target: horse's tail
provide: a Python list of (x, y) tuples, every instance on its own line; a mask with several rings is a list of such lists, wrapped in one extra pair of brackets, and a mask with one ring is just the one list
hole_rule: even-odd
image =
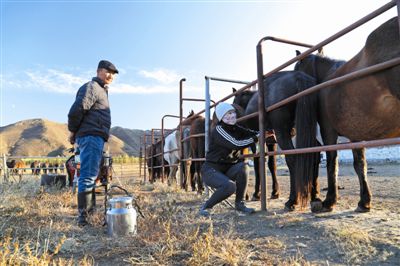
[[(318, 93), (313, 93), (297, 99), (296, 112), (296, 119), (295, 123), (296, 131), (296, 148), (300, 148), (313, 147), (318, 145), (316, 133), (317, 125), (318, 97)], [(317, 178), (318, 172), (314, 170), (318, 168), (320, 152), (316, 153), (303, 153), (296, 156), (296, 173), (297, 177), (295, 182), (296, 186), (297, 196), (300, 201), (301, 207), (303, 207), (307, 204), (312, 187), (314, 178)], [(315, 85), (315, 79), (305, 74), (304, 73), (303, 77), (298, 79), (299, 85), (298, 83), (299, 92), (311, 87)]]

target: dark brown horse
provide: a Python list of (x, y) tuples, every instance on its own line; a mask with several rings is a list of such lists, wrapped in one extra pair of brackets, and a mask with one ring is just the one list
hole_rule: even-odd
[[(305, 108), (297, 113), (300, 127), (297, 128), (297, 143), (299, 147), (307, 147), (312, 146), (317, 124), (319, 123), (323, 141), (325, 145), (337, 144), (338, 136), (344, 136), (353, 141), (373, 140), (400, 136), (400, 65), (380, 71), (365, 77), (356, 79), (325, 88), (316, 93), (300, 98), (301, 106)], [(349, 61), (345, 63), (320, 56), (310, 55), (297, 64), (295, 69), (304, 71), (317, 78), (320, 82), (332, 79), (400, 56), (400, 44), (398, 19), (396, 16), (380, 26), (369, 35), (365, 45), (358, 54)], [(329, 151), (327, 157), (328, 192), (325, 199), (321, 205), (318, 199), (312, 203), (312, 211), (331, 211), (337, 202), (338, 197), (337, 182), (338, 164), (336, 151)], [(364, 148), (353, 150), (354, 168), (358, 176), (360, 185), (360, 198), (356, 212), (368, 212), (371, 207), (371, 194), (367, 178), (367, 165)], [(303, 163), (301, 178), (298, 183), (298, 189), (303, 203), (308, 201), (309, 193), (313, 188), (305, 169), (311, 168), (310, 164)], [(309, 121), (300, 121), (305, 119)]]
[[(239, 118), (244, 115), (245, 110), (251, 98), (255, 95), (256, 91), (245, 90), (239, 93), (235, 96), (233, 104), (237, 112)], [(278, 199), (280, 194), (280, 190), (279, 185), (277, 178), (277, 169), (276, 160), (275, 156), (268, 156), (268, 168), (270, 171), (272, 179), (272, 184), (271, 199)], [(254, 160), (255, 184), (255, 189), (252, 198), (253, 201), (260, 200), (261, 182), (259, 174), (259, 159), (257, 156)], [(271, 134), (265, 139), (268, 152), (269, 151), (277, 151), (277, 146), (275, 136), (270, 130)], [(248, 122), (248, 121), (239, 122), (239, 124), (246, 127), (250, 126), (254, 126), (256, 125)], [(256, 150), (251, 152), (255, 155)], [(234, 94), (237, 89), (233, 89)], [(239, 106), (240, 108), (236, 107)]]
[(192, 190), (197, 184), (197, 191), (201, 194), (204, 189), (201, 174), (201, 168), (205, 161), (200, 161), (199, 159), (205, 159), (205, 136), (194, 136), (205, 133), (205, 118), (201, 116), (196, 116), (192, 121), (190, 128), (190, 134), (192, 137), (190, 140), (190, 146), (191, 156), (193, 160), (191, 164), (191, 178)]

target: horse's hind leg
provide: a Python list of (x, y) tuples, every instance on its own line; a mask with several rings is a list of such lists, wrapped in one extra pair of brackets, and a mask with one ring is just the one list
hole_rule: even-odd
[(202, 194), (203, 190), (204, 190), (202, 177), (201, 174), (201, 168), (202, 164), (201, 162), (197, 162), (196, 172), (197, 174), (197, 188), (198, 194)]
[(169, 174), (168, 179), (168, 184), (174, 186), (178, 185), (177, 184), (176, 175), (178, 169), (177, 166), (172, 166), (171, 165)]
[(195, 171), (195, 166), (196, 162), (192, 162), (190, 166), (190, 180), (192, 191), (195, 191), (196, 190), (196, 186)]
[[(271, 174), (272, 180), (272, 186), (271, 199), (278, 199), (280, 193), (279, 184), (277, 180), (276, 171), (277, 173), (276, 157), (274, 156), (268, 156), (268, 166)], [(276, 151), (277, 147), (277, 145), (275, 144), (267, 144), (268, 151)]]
[(320, 189), (318, 177), (319, 175), (319, 166), (321, 158), (321, 154), (319, 151), (318, 153), (314, 153), (315, 158), (314, 159), (316, 163), (314, 164), (313, 175), (313, 181), (311, 191), (311, 208), (312, 212), (318, 212), (322, 210), (322, 201), (320, 198)]
[(360, 185), (360, 201), (358, 202), (358, 206), (355, 211), (358, 212), (369, 212), (371, 207), (371, 194), (367, 178), (367, 164), (365, 156), (365, 148), (361, 148), (363, 149), (354, 149), (352, 150), (353, 154), (353, 157), (354, 161), (353, 162), (354, 168), (358, 176)]
[(325, 200), (323, 202), (323, 208), (321, 211), (325, 212), (329, 212), (332, 211), (334, 206), (336, 205), (338, 196), (337, 182), (338, 168), (338, 164), (337, 151), (327, 151), (326, 154), (327, 175), (328, 183), (328, 189)]
[[(288, 201), (285, 204), (285, 209), (291, 211), (295, 210), (295, 206), (297, 203), (297, 196), (295, 184), (296, 155), (285, 155), (285, 160), (287, 164), (289, 170), (290, 176), (290, 193)], [(283, 150), (289, 150), (294, 149), (293, 142), (292, 144), (291, 138), (290, 131), (288, 132), (281, 130), (275, 130), (276, 137), (279, 145)]]

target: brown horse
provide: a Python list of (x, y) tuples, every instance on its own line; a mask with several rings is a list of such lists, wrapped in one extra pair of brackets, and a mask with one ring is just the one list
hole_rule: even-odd
[(201, 174), (201, 168), (205, 161), (196, 161), (199, 159), (205, 159), (205, 136), (195, 136), (193, 135), (204, 134), (205, 132), (205, 118), (201, 116), (197, 116), (192, 120), (190, 128), (190, 134), (192, 137), (190, 140), (190, 151), (192, 159), (196, 159), (192, 161), (190, 173), (191, 171), (191, 180), (192, 190), (195, 189), (197, 183), (197, 191), (201, 194), (204, 189)]
[[(297, 130), (297, 147), (309, 147), (314, 141), (317, 122), (319, 123), (323, 141), (325, 145), (337, 144), (338, 136), (344, 136), (353, 141), (373, 140), (400, 136), (400, 66), (398, 65), (364, 77), (356, 79), (325, 88), (316, 93), (300, 98), (298, 106), (304, 107), (304, 109), (298, 109), (297, 117), (299, 120)], [(310, 55), (298, 63), (295, 68), (314, 76), (319, 82), (339, 77), (357, 70), (400, 57), (399, 25), (397, 16), (386, 22), (372, 32), (368, 37), (365, 45), (358, 54), (346, 63), (319, 56)], [(319, 199), (312, 201), (312, 211), (331, 211), (336, 203), (338, 198), (337, 181), (338, 167), (336, 151), (328, 151), (327, 157), (328, 193), (322, 205)], [(371, 194), (367, 178), (367, 165), (364, 148), (353, 150), (354, 168), (358, 176), (360, 185), (360, 198), (356, 212), (368, 212), (371, 207)], [(313, 188), (306, 170), (311, 168), (309, 164), (303, 164), (301, 178), (297, 184), (297, 188), (303, 203), (308, 201), (309, 193)], [(308, 119), (307, 123), (302, 119)]]
[(19, 177), (19, 182), (23, 181), (22, 180), (22, 176), (23, 172), (25, 172), (26, 165), (25, 164), (22, 160), (16, 160), (14, 159), (5, 163), (10, 170), (10, 176), (13, 177), (16, 175)]

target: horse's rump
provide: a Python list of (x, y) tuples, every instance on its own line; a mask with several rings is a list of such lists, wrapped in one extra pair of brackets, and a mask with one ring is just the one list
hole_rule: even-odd
[[(298, 123), (307, 130), (297, 130), (298, 139), (301, 147), (307, 147), (314, 146), (311, 131), (316, 130), (316, 122), (314, 118), (317, 113), (323, 139), (325, 145), (331, 145), (336, 144), (339, 134), (353, 141), (372, 140), (400, 136), (400, 118), (398, 114), (400, 109), (400, 66), (395, 66), (366, 76), (341, 83), (325, 88), (318, 92), (318, 103), (309, 103), (314, 94), (306, 96), (299, 100), (306, 109), (298, 112), (296, 116), (304, 121)], [(323, 62), (318, 56), (310, 55), (300, 61), (313, 61), (312, 69), (307, 68), (305, 63), (299, 70), (305, 69), (310, 74), (323, 74), (319, 80), (324, 82), (391, 59), (399, 58), (400, 54), (399, 29), (397, 16), (386, 22), (376, 29), (368, 36), (365, 47), (349, 61), (337, 68), (337, 60), (326, 58)], [(365, 149), (353, 149), (354, 166), (360, 182), (360, 200), (358, 204), (358, 211), (368, 211), (370, 207), (371, 197), (366, 176), (366, 166)], [(338, 196), (336, 183), (337, 173), (337, 151), (327, 151), (328, 192), (322, 207), (330, 211), (336, 203)], [(311, 180), (306, 175), (302, 175), (298, 182), (298, 190), (301, 196), (306, 197), (310, 190)], [(329, 71), (321, 71), (322, 67), (328, 69), (334, 69), (333, 74)], [(305, 163), (304, 167), (312, 168), (310, 164)]]
[(164, 143), (164, 158), (170, 165), (172, 164), (176, 164), (176, 163), (180, 158), (178, 149), (177, 135), (177, 130), (175, 130), (165, 138)]

